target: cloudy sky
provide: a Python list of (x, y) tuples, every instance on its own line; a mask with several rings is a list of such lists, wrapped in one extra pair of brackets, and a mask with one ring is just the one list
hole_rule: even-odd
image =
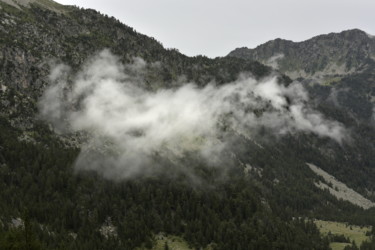
[(176, 48), (185, 54), (192, 56), (202, 54), (210, 57), (223, 56), (235, 48), (245, 46), (251, 48), (277, 37), (295, 41), (302, 41), (316, 35), (356, 28), (361, 29), (371, 34), (375, 34), (375, 0), (256, 0), (188, 0), (105, 0), (55, 0), (60, 3), (95, 9), (105, 14), (115, 17), (140, 32), (153, 37), (159, 41), (167, 48)]

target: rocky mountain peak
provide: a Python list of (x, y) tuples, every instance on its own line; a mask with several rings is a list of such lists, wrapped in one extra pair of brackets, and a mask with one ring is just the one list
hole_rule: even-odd
[(333, 33), (317, 36), (302, 42), (295, 42), (287, 40), (279, 39), (272, 40), (253, 49), (243, 47), (230, 52), (228, 56), (238, 57), (246, 59), (257, 60), (270, 66), (277, 68), (282, 72), (293, 78), (303, 77), (303, 78), (339, 75), (345, 75), (366, 68), (366, 65), (375, 58), (375, 40), (372, 36), (361, 30), (357, 29), (353, 29), (337, 33)]

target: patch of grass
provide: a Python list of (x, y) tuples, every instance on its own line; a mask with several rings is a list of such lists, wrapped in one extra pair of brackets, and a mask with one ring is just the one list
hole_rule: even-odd
[[(164, 250), (165, 248), (166, 242), (167, 242), (169, 250), (193, 250), (194, 248), (189, 246), (189, 243), (181, 237), (173, 235), (166, 235), (162, 233), (158, 234), (154, 236), (155, 242), (154, 240), (154, 245), (151, 250)], [(213, 250), (213, 244), (210, 244), (203, 249), (205, 250)], [(141, 247), (139, 248), (134, 249), (136, 250), (144, 250), (147, 248)]]
[(339, 82), (342, 78), (343, 77), (331, 77), (333, 78), (328, 78), (326, 81), (321, 84), (321, 85), (326, 86), (331, 86)]
[(330, 244), (330, 248), (333, 250), (342, 250), (347, 246), (351, 246), (351, 244), (349, 243), (345, 243), (333, 242)]
[[(154, 240), (155, 238), (154, 244), (152, 248), (152, 250), (164, 250), (166, 242), (167, 242), (169, 250), (190, 250), (195, 248), (193, 248), (189, 247), (189, 245), (187, 241), (185, 241), (182, 237), (171, 235), (167, 235), (162, 233), (158, 233), (160, 234), (154, 235)], [(150, 249), (143, 246), (135, 249), (136, 250), (141, 250)], [(212, 250), (207, 248), (204, 250)]]
[[(328, 235), (329, 233), (339, 235), (343, 235), (349, 238), (351, 242), (352, 241), (354, 240), (357, 246), (360, 246), (362, 242), (366, 240), (370, 240), (370, 236), (366, 236), (366, 232), (370, 231), (372, 229), (369, 227), (362, 227), (339, 222), (325, 221), (319, 220), (315, 220), (315, 223), (320, 231), (323, 235)], [(342, 243), (334, 242), (330, 244), (330, 247), (334, 250), (344, 249), (345, 246), (349, 244), (350, 245), (349, 243)]]
[(181, 237), (168, 235), (169, 236), (165, 236), (158, 234), (160, 235), (155, 236), (156, 240), (156, 243), (154, 247), (153, 246), (153, 250), (164, 250), (165, 248), (165, 243), (167, 242), (168, 245), (170, 250), (187, 250), (192, 249), (194, 248), (190, 248), (187, 242), (183, 239)]

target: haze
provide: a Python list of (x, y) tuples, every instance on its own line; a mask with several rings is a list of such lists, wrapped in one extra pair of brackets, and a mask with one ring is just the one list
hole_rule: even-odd
[[(69, 66), (61, 64), (53, 67), (50, 76), (51, 85), (47, 88), (39, 103), (40, 114), (42, 118), (53, 124), (55, 128), (75, 132), (83, 132), (89, 137), (76, 163), (77, 167), (98, 171), (108, 178), (127, 178), (142, 174), (149, 174), (158, 169), (152, 159), (155, 153), (159, 155), (168, 154), (179, 157), (187, 152), (196, 154), (208, 160), (217, 158), (222, 150), (232, 141), (231, 137), (235, 134), (240, 134), (248, 138), (254, 136), (260, 130), (265, 129), (276, 136), (301, 132), (310, 133), (335, 140), (340, 143), (345, 139), (347, 132), (342, 125), (337, 122), (325, 119), (323, 115), (308, 106), (308, 97), (302, 85), (296, 82), (287, 86), (277, 83), (276, 77), (269, 77), (259, 81), (245, 74), (240, 75), (236, 81), (220, 85), (208, 82), (202, 89), (193, 83), (180, 83), (178, 88), (168, 89), (162, 88), (153, 92), (142, 88), (142, 77), (146, 72), (146, 62), (137, 57), (132, 64), (124, 65), (108, 50), (104, 50), (88, 60), (76, 75), (71, 74)], [(106, 152), (103, 156), (96, 158), (98, 154), (97, 150)], [(68, 75), (73, 82), (68, 84)], [(148, 67), (159, 67), (158, 63)]]

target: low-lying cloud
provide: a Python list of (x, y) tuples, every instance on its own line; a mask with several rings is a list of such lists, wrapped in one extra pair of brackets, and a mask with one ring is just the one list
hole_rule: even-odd
[[(235, 82), (219, 85), (209, 83), (203, 87), (199, 87), (193, 83), (186, 83), (177, 88), (149, 91), (142, 87), (141, 78), (136, 80), (138, 74), (142, 75), (146, 65), (143, 60), (137, 58), (134, 64), (128, 65), (121, 64), (116, 56), (105, 50), (89, 60), (77, 74), (71, 75), (69, 67), (65, 65), (57, 65), (51, 71), (50, 78), (51, 84), (46, 90), (39, 103), (41, 117), (52, 124), (61, 131), (84, 132), (89, 138), (84, 146), (76, 164), (77, 168), (96, 170), (110, 178), (126, 178), (145, 173), (151, 173), (156, 167), (152, 160), (155, 155), (172, 155), (180, 158), (187, 152), (193, 152), (207, 159), (211, 159), (224, 149), (231, 134), (239, 134), (250, 137), (263, 127), (275, 135), (280, 135), (299, 132), (313, 133), (322, 137), (328, 137), (341, 143), (345, 136), (344, 129), (338, 122), (328, 120), (308, 105), (308, 95), (298, 82), (285, 86), (278, 83), (276, 77), (272, 77), (258, 81), (249, 76), (241, 75)], [(106, 160), (98, 162), (95, 158), (87, 159), (95, 156)], [(104, 152), (100, 156), (92, 152)]]

